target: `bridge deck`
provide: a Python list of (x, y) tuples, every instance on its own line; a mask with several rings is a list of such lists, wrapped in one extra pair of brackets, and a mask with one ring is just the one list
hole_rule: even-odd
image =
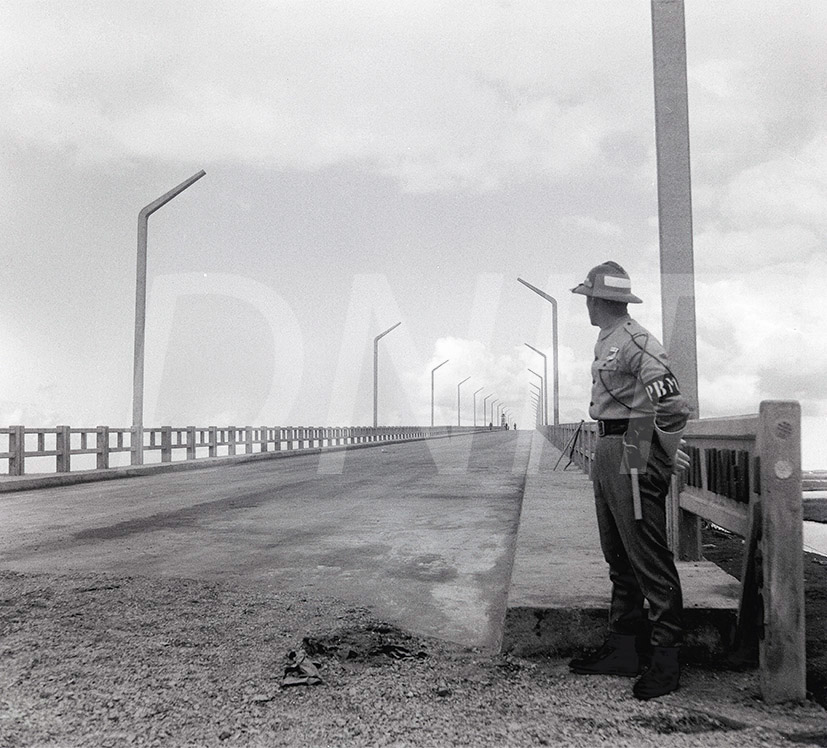
[(376, 613), (411, 630), (489, 649), (499, 645), (532, 432), (495, 432), (272, 460), (5, 494), (0, 495), (0, 568), (24, 572), (98, 571), (120, 575), (165, 576), (230, 580), (333, 595), (372, 608)]
[[(604, 632), (609, 589), (606, 569), (599, 548), (589, 480), (576, 468), (553, 470), (560, 453), (534, 431), (511, 431), (416, 442), (137, 477), (0, 495), (0, 568), (26, 572), (99, 571), (118, 575), (165, 576), (230, 580), (331, 594), (370, 607), (378, 614), (413, 631), (488, 649), (559, 654), (596, 641)], [(711, 563), (681, 564), (687, 608), (702, 613), (701, 626), (713, 623), (718, 631), (701, 630), (702, 642), (719, 641), (734, 621), (738, 584)]]

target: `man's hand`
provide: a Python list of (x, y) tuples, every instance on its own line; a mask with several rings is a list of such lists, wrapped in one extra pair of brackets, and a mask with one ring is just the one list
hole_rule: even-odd
[(675, 473), (679, 473), (685, 471), (690, 467), (691, 463), (689, 454), (683, 451), (682, 447), (686, 446), (686, 441), (682, 439), (675, 456), (675, 465), (673, 471)]

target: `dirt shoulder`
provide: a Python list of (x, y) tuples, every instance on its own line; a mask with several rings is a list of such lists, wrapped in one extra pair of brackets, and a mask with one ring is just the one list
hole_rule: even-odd
[[(680, 692), (647, 704), (632, 699), (630, 679), (571, 676), (563, 660), (531, 661), (494, 655), (410, 634), (375, 619), (369, 610), (306, 594), (176, 578), (117, 577), (96, 574), (48, 575), (0, 572), (0, 747), (31, 746), (527, 746), (548, 745), (685, 746), (799, 745), (817, 742), (825, 713), (814, 705), (769, 707), (758, 700), (756, 673), (722, 673), (687, 667)], [(318, 665), (319, 684), (286, 686), (285, 670), (302, 650)]]

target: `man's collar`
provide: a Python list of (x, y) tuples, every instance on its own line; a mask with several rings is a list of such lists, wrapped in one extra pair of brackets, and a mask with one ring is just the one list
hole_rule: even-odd
[(628, 313), (614, 320), (609, 326), (600, 329), (599, 338), (601, 341), (605, 339), (619, 327), (632, 319)]

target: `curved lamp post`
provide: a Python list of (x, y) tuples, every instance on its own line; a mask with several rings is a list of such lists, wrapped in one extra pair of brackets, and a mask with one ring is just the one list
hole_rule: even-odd
[(460, 386), (471, 378), (470, 376), (465, 378), (465, 379), (458, 383), (457, 388), (457, 410), (458, 426), (461, 426), (461, 421), (460, 398)]
[(544, 382), (543, 405), (544, 425), (548, 425), (548, 394), (547, 390), (548, 378), (547, 355), (533, 346), (527, 343), (524, 344), (542, 357), (544, 362)]
[(532, 374), (538, 377), (540, 381), (540, 390), (541, 400), (543, 394), (545, 391), (545, 381), (542, 375), (535, 371), (530, 368), (526, 369)]
[(143, 404), (146, 302), (147, 248), (148, 220), (149, 216), (205, 175), (205, 171), (201, 170), (188, 179), (141, 209), (138, 216), (135, 322), (133, 369), (133, 417), (131, 451), (131, 465), (143, 465)]
[(558, 342), (557, 319), (557, 301), (553, 297), (524, 280), (520, 278), (516, 279), (528, 288), (533, 291), (552, 304), (552, 344), (553, 366), (553, 421), (554, 425), (558, 425), (559, 421), (559, 383), (558, 360)]
[(434, 374), (437, 369), (446, 364), (450, 360), (445, 360), (440, 364), (435, 367), (431, 370), (431, 427), (435, 426), (434, 425)]
[(378, 424), (378, 343), (380, 339), (388, 334), (401, 324), (401, 320), (374, 338), (374, 377), (373, 400), (373, 425), (375, 429)]
[(473, 405), (474, 425), (475, 428), (477, 426), (476, 407), (476, 397), (478, 393), (482, 391), (484, 388), (483, 386), (473, 393)]

